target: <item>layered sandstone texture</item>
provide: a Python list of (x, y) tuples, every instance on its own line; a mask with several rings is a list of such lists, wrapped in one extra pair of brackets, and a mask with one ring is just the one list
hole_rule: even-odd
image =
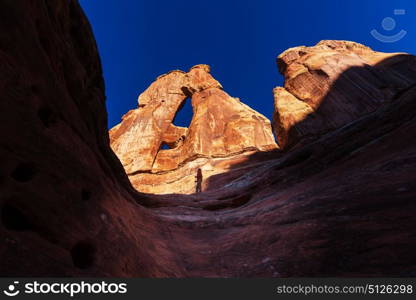
[[(134, 187), (140, 191), (155, 194), (166, 194), (173, 193), (190, 194), (196, 192), (198, 169), (202, 174), (202, 186), (205, 190), (205, 183), (212, 176), (226, 171), (233, 166), (247, 160), (248, 156), (260, 151), (269, 151), (277, 149), (269, 120), (243, 103), (237, 98), (229, 96), (222, 88), (221, 84), (213, 78), (208, 65), (196, 65), (187, 72), (173, 71), (160, 76), (139, 96), (137, 109), (129, 111), (123, 118), (122, 122), (110, 130), (111, 147), (120, 159)], [(188, 128), (175, 126), (173, 123), (176, 115), (187, 99), (191, 99), (194, 115)], [(161, 149), (165, 144), (171, 149)]]
[(404, 53), (387, 53), (377, 52), (361, 44), (347, 41), (322, 41), (313, 47), (302, 46), (289, 49), (278, 56), (277, 61), (280, 73), (284, 75), (285, 79), (284, 87), (278, 87), (274, 89), (274, 98), (275, 110), (273, 126), (279, 145), (283, 148), (292, 146), (298, 142), (307, 139), (311, 140), (335, 129), (343, 126), (359, 118), (394, 100), (396, 94), (415, 83), (416, 63), (415, 58)]
[[(416, 118), (416, 88), (414, 84), (402, 89), (386, 89), (379, 86), (372, 89), (394, 93), (390, 100), (345, 125), (283, 151), (258, 151), (227, 171), (210, 177), (206, 183), (209, 187), (206, 191), (189, 195), (154, 195), (138, 193), (131, 185), (121, 163), (111, 150), (107, 133), (103, 81), (98, 53), (90, 27), (76, 1), (6, 0), (0, 2), (0, 127), (2, 131), (0, 142), (0, 276), (159, 277), (222, 277), (401, 276), (414, 277), (416, 268), (416, 171)], [(342, 72), (332, 86), (341, 85), (346, 91), (341, 95), (352, 105), (359, 106), (363, 97), (369, 96), (359, 88), (364, 80), (359, 70), (373, 70), (382, 78), (396, 78), (399, 71), (401, 80), (413, 81), (415, 72), (406, 73), (414, 56), (397, 53), (373, 65), (355, 66), (355, 72)], [(344, 109), (333, 108), (332, 113), (341, 119), (346, 118)], [(222, 89), (199, 87), (205, 93)], [(199, 67), (194, 70), (206, 74), (205, 67)], [(378, 74), (379, 67), (386, 71)]]

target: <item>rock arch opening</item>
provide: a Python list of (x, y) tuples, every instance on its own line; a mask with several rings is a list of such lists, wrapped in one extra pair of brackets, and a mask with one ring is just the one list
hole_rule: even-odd
[(184, 127), (189, 128), (193, 117), (193, 109), (191, 101), (191, 100), (188, 96), (188, 98), (184, 100), (180, 107), (178, 109), (172, 122), (173, 125), (180, 127)]

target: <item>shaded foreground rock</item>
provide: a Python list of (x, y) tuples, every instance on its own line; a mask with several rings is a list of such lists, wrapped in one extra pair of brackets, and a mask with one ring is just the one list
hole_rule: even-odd
[[(122, 122), (110, 130), (111, 146), (120, 159), (134, 187), (139, 191), (157, 194), (179, 193), (190, 194), (196, 191), (196, 176), (199, 169), (204, 182), (211, 176), (226, 171), (232, 166), (246, 160), (247, 156), (259, 151), (269, 151), (277, 148), (271, 129), (270, 121), (235, 98), (231, 97), (222, 90), (222, 86), (211, 76), (209, 66), (205, 65), (196, 65), (187, 72), (176, 71), (160, 76), (148, 89), (139, 96), (139, 108), (131, 111), (124, 116)], [(188, 97), (191, 97), (194, 114), (189, 128), (179, 127), (173, 124), (175, 116)], [(171, 149), (163, 150), (162, 145), (168, 145)]]
[[(2, 130), (0, 176), (0, 275), (5, 276), (23, 276), (224, 277), (351, 276), (413, 276), (416, 269), (415, 170), (416, 166), (415, 133), (416, 86), (395, 92), (393, 100), (352, 122), (289, 152), (256, 152), (245, 162), (234, 166), (227, 172), (210, 177), (207, 183), (211, 188), (206, 192), (190, 195), (146, 195), (138, 193), (133, 189), (120, 163), (110, 149), (107, 133), (101, 69), (94, 41), (89, 26), (76, 1), (2, 1), (0, 5), (0, 125)], [(355, 83), (359, 78), (353, 72), (347, 81), (338, 84)], [(397, 60), (394, 55), (381, 63)], [(350, 102), (356, 101), (355, 94), (351, 94)]]

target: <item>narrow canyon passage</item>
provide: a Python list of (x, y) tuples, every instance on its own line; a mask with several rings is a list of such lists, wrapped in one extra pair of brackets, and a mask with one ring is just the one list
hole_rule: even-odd
[[(416, 61), (414, 56), (401, 53), (380, 53), (358, 43), (342, 41), (323, 41), (312, 47), (294, 47), (278, 56), (278, 69), (285, 77), (284, 87), (274, 88), (275, 114), (272, 122), (224, 91), (220, 83), (211, 76), (208, 65), (197, 65), (187, 72), (175, 71), (160, 77), (139, 97), (138, 107), (127, 113), (121, 122), (108, 133), (103, 78), (98, 51), (88, 22), (76, 1), (28, 1), (2, 1), (0, 8), (2, 31), (0, 37), (0, 123), (3, 133), (0, 143), (0, 203), (1, 215), (0, 238), (0, 275), (6, 276), (225, 277), (356, 276), (413, 276), (416, 269), (415, 169), (416, 165), (415, 133)], [(189, 97), (195, 114), (188, 128), (171, 124), (179, 107)], [(198, 189), (198, 170), (201, 170), (201, 192), (195, 193)], [(164, 142), (171, 149), (161, 149)]]

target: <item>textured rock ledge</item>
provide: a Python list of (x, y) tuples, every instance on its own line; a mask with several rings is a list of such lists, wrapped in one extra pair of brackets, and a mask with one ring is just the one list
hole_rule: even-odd
[(416, 57), (401, 53), (388, 53), (376, 52), (365, 46), (354, 42), (344, 41), (322, 41), (315, 46), (311, 47), (302, 46), (289, 49), (279, 55), (277, 61), (279, 70), (285, 77), (284, 88), (280, 87), (274, 89), (275, 112), (273, 124), (275, 134), (279, 143), (282, 148), (293, 145), (302, 140), (317, 138), (328, 132), (347, 124), (362, 116), (374, 111), (381, 106), (393, 100), (396, 95), (416, 82)]

